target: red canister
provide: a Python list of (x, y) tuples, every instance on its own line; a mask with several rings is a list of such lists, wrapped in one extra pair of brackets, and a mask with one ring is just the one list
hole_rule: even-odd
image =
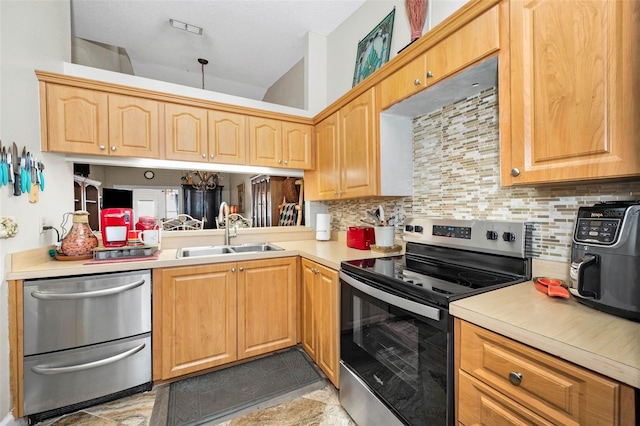
[(138, 230), (151, 230), (158, 229), (157, 218), (154, 216), (140, 216), (137, 223), (136, 222), (135, 229)]

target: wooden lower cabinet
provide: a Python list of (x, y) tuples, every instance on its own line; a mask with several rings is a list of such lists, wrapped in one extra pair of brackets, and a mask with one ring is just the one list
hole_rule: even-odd
[[(237, 296), (236, 273), (232, 271), (236, 263), (226, 263), (189, 267), (183, 267), (162, 269), (160, 273), (154, 273), (153, 310), (154, 380), (165, 380), (235, 361), (237, 357)], [(160, 357), (156, 356), (159, 349)]]
[(153, 310), (153, 380), (166, 380), (295, 345), (298, 341), (297, 328), (297, 257), (282, 258), (160, 269), (154, 271)]
[(339, 272), (302, 258), (302, 334), (301, 338), (303, 348), (323, 371), (335, 386), (339, 388)]
[(238, 263), (238, 360), (266, 353), (296, 345), (298, 341), (297, 257), (288, 257)]
[(456, 412), (459, 425), (548, 425), (552, 424), (573, 425), (630, 425), (634, 423), (632, 388), (570, 363), (553, 356), (466, 322), (455, 319), (456, 349)]

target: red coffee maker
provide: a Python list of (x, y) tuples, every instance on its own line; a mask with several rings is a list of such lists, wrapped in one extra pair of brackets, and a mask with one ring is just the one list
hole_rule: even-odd
[(108, 208), (101, 211), (101, 230), (103, 245), (105, 247), (119, 247), (127, 245), (128, 232), (132, 229), (133, 211), (131, 208)]

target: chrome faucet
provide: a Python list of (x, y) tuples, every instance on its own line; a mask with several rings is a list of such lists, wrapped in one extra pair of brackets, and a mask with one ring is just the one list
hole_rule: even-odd
[(226, 202), (223, 201), (220, 205), (219, 210), (219, 219), (224, 218), (225, 227), (225, 231), (224, 244), (229, 246), (231, 237), (237, 237), (237, 230), (232, 235), (230, 232), (230, 221), (229, 219), (230, 209)]

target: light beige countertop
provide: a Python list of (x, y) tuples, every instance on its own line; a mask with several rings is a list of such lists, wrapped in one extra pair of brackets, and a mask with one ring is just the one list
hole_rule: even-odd
[(459, 318), (566, 360), (583, 367), (640, 389), (640, 323), (635, 322), (607, 314), (578, 303), (574, 297), (567, 299), (549, 297), (535, 289), (534, 284), (530, 281), (453, 302), (450, 306), (450, 313)]
[[(283, 251), (242, 253), (176, 259), (177, 247), (198, 246), (221, 244), (218, 240), (201, 241), (190, 236), (185, 240), (167, 241), (163, 240), (163, 246), (158, 259), (95, 264), (87, 265), (88, 260), (72, 261), (61, 261), (51, 258), (48, 253), (50, 246), (8, 255), (6, 280), (14, 280), (61, 277), (65, 276), (172, 267), (189, 266), (206, 264), (264, 259), (299, 255), (333, 269), (339, 270), (341, 261), (390, 255), (368, 250), (360, 250), (347, 247), (343, 233), (333, 233), (331, 241), (318, 241), (308, 238), (309, 234), (290, 233), (282, 232), (278, 234), (269, 229), (266, 234), (252, 237), (233, 239), (232, 244), (258, 241), (267, 241), (284, 249)], [(296, 240), (277, 240), (288, 237), (293, 238), (307, 238)]]

